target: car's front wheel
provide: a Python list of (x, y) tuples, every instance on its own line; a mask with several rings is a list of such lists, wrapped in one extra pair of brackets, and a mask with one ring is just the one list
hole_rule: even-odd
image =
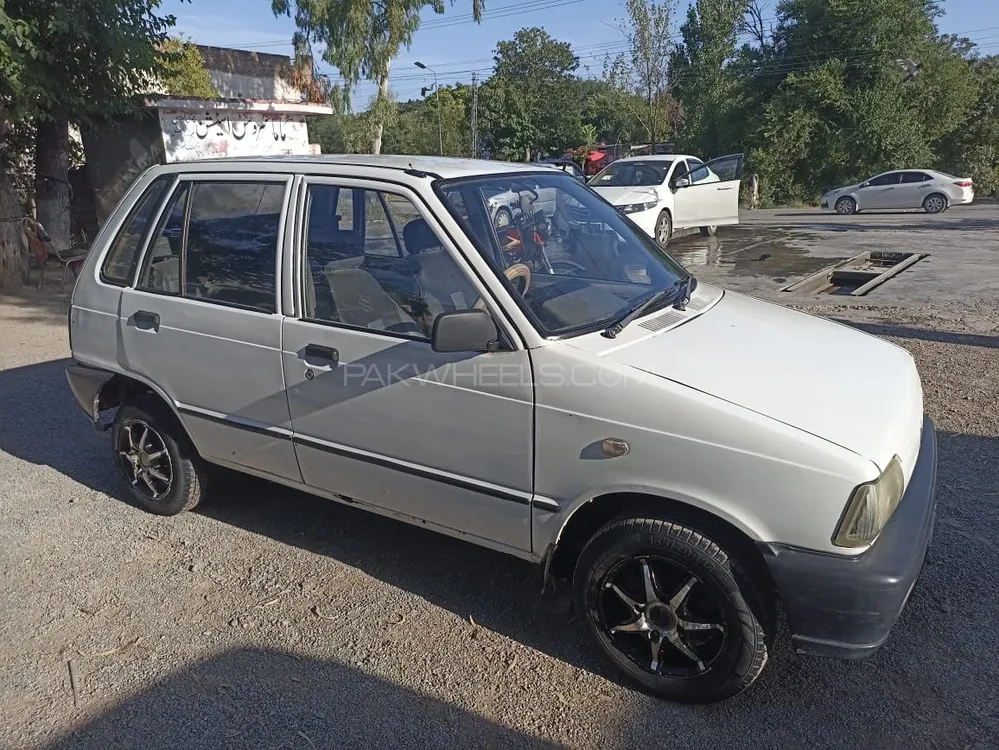
[(139, 506), (150, 512), (162, 515), (174, 515), (193, 508), (200, 502), (205, 492), (207, 480), (207, 468), (196, 453), (171, 412), (156, 397), (147, 394), (133, 398), (118, 408), (112, 431), (115, 463), (126, 481), (130, 494)]
[(646, 689), (671, 700), (693, 703), (706, 703), (728, 698), (748, 688), (761, 674), (768, 660), (771, 617), (751, 582), (737, 566), (733, 558), (712, 539), (696, 530), (661, 518), (637, 516), (613, 520), (598, 531), (581, 553), (574, 575), (574, 601), (589, 637), (620, 672)]
[(834, 208), (837, 213), (841, 215), (851, 215), (857, 211), (857, 204), (855, 200), (847, 196), (845, 196), (835, 201)]
[(661, 247), (666, 248), (672, 235), (672, 221), (670, 213), (664, 209), (657, 219), (655, 227), (655, 239)]
[(494, 225), (497, 230), (511, 226), (512, 222), (512, 213), (507, 207), (501, 207), (496, 212), (494, 218)]

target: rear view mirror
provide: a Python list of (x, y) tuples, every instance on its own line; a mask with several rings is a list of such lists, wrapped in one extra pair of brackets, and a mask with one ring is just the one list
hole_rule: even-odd
[(870, 186), (870, 183), (868, 182), (864, 182), (859, 185), (860, 188), (865, 188)]
[(499, 332), (493, 319), (489, 313), (483, 310), (474, 309), (443, 313), (435, 319), (431, 339), (432, 349), (436, 352), (481, 352), (494, 351), (499, 348)]
[(678, 177), (674, 182), (674, 188), (682, 188), (690, 186), (690, 181), (688, 177)]

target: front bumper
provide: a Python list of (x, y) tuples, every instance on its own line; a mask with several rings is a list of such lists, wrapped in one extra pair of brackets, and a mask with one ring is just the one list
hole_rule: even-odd
[(626, 214), (622, 212), (622, 215), (629, 219), (637, 225), (650, 237), (655, 239), (656, 225), (662, 209), (657, 206), (656, 208), (643, 211)]
[(864, 658), (874, 653), (885, 641), (898, 618), (921, 571), (933, 529), (936, 505), (935, 490), (937, 455), (935, 428), (930, 418), (924, 418), (919, 456), (903, 497), (895, 512), (871, 547), (858, 556), (850, 557), (799, 549), (779, 544), (761, 544), (762, 550), (780, 595), (795, 649), (800, 653), (841, 658)]

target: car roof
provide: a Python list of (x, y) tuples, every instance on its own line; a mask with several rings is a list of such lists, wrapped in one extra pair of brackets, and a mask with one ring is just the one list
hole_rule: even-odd
[(248, 165), (267, 166), (280, 170), (279, 165), (350, 166), (396, 170), (415, 170), (448, 179), (482, 175), (536, 171), (537, 167), (531, 164), (450, 157), (424, 156), (353, 154), (320, 155), (231, 157), (176, 162), (168, 166), (182, 172), (186, 166), (196, 165), (200, 167), (209, 166), (224, 169), (225, 165)]

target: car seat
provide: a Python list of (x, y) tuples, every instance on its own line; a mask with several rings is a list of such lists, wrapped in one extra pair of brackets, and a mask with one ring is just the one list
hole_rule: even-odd
[(424, 336), (425, 330), (389, 296), (370, 273), (361, 269), (341, 269), (329, 264), (325, 270), (325, 276), (335, 303), (338, 320), (346, 324), (375, 330)]
[(443, 312), (469, 309), (479, 296), (474, 287), (442, 244), (424, 218), (417, 218), (407, 223), (403, 230), (403, 237), (410, 261), (415, 267), (414, 275), (424, 295), (424, 301), (432, 319)]

